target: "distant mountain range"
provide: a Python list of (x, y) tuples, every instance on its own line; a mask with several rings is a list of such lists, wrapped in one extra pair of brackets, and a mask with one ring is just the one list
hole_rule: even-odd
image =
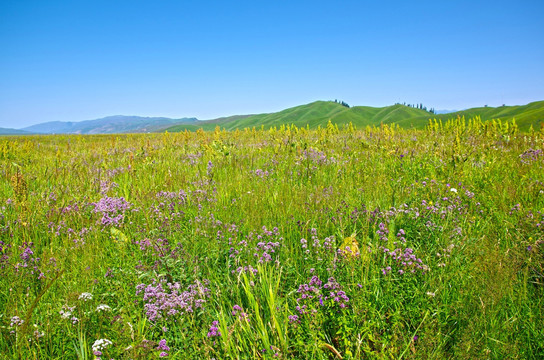
[(173, 125), (178, 124), (194, 124), (199, 121), (195, 118), (188, 118), (174, 119), (162, 117), (150, 117), (128, 116), (116, 115), (94, 120), (90, 120), (77, 122), (61, 122), (59, 121), (42, 123), (23, 128), (19, 130), (11, 129), (0, 129), (0, 134), (101, 134), (124, 133), (153, 132), (160, 131)]
[(205, 130), (212, 130), (217, 126), (228, 130), (241, 129), (249, 127), (263, 127), (268, 128), (285, 124), (314, 128), (318, 126), (326, 126), (329, 120), (338, 125), (352, 123), (359, 127), (387, 124), (397, 124), (402, 127), (424, 128), (430, 118), (446, 120), (460, 116), (468, 119), (479, 115), (482, 120), (500, 119), (510, 121), (515, 118), (520, 130), (528, 130), (531, 125), (537, 130), (544, 125), (544, 101), (533, 102), (529, 104), (517, 106), (483, 107), (450, 112), (442, 114), (433, 114), (424, 110), (398, 104), (385, 107), (378, 107), (360, 106), (348, 107), (334, 101), (317, 101), (312, 103), (289, 108), (279, 112), (250, 115), (238, 115), (209, 120), (199, 120), (195, 118), (174, 119), (162, 117), (112, 116), (99, 119), (76, 122), (47, 122), (19, 129), (12, 129), (0, 128), (0, 135), (57, 134), (101, 134), (124, 133), (159, 132), (165, 131), (176, 132), (188, 130), (195, 131), (201, 128)]
[(4, 128), (0, 127), (0, 135), (29, 135), (33, 133), (31, 133), (26, 131), (15, 129), (8, 128)]
[(460, 111), (458, 110), (447, 110), (443, 109), (445, 110), (436, 110), (435, 113), (438, 114), (445, 114)]

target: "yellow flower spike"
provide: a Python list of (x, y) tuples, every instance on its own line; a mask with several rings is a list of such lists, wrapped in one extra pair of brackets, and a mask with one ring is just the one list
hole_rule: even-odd
[(110, 230), (110, 233), (114, 239), (115, 242), (120, 243), (127, 243), (129, 242), (128, 238), (124, 233), (117, 229), (112, 227)]
[(345, 254), (351, 256), (355, 256), (355, 254), (360, 253), (358, 241), (356, 239), (356, 234), (354, 233), (349, 237), (345, 237), (342, 244), (341, 249), (344, 253)]

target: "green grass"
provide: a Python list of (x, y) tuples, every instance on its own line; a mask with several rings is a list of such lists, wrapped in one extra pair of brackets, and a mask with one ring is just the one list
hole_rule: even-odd
[[(358, 128), (327, 125), (315, 130), (291, 127), (283, 129), (149, 134), (3, 137), (0, 143), (0, 358), (45, 359), (93, 359), (93, 345), (103, 359), (154, 359), (165, 353), (176, 359), (334, 359), (444, 358), (459, 359), (544, 358), (544, 161), (542, 132), (520, 133), (513, 126), (451, 123), (418, 131), (387, 126)], [(407, 116), (411, 110), (401, 106), (379, 109), (359, 107), (348, 109), (337, 104), (324, 102), (288, 110), (281, 117), (308, 120), (320, 114), (353, 122), (353, 113), (369, 118)], [(99, 339), (111, 340), (111, 344), (97, 350)], [(272, 125), (273, 115), (258, 115)]]

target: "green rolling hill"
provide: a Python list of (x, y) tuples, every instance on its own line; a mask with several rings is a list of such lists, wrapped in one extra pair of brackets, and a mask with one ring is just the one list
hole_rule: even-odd
[(535, 130), (544, 124), (544, 101), (534, 102), (526, 105), (516, 106), (487, 107), (475, 108), (444, 114), (433, 114), (423, 110), (401, 105), (395, 105), (384, 107), (355, 106), (348, 108), (332, 101), (317, 101), (312, 103), (291, 108), (274, 113), (251, 115), (241, 115), (203, 121), (193, 124), (178, 125), (167, 128), (168, 132), (194, 131), (200, 128), (204, 130), (213, 130), (216, 126), (230, 130), (264, 126), (266, 128), (277, 126), (294, 124), (299, 127), (306, 127), (315, 128), (319, 126), (326, 126), (329, 120), (333, 123), (339, 125), (351, 123), (358, 127), (364, 127), (368, 125), (395, 124), (405, 128), (422, 128), (426, 126), (431, 118), (446, 120), (464, 116), (467, 120), (476, 116), (480, 116), (482, 120), (500, 119), (504, 121), (510, 121), (515, 118), (520, 130), (528, 130), (532, 124)]
[(448, 118), (455, 118), (458, 116), (463, 116), (467, 119), (479, 115), (482, 120), (500, 119), (504, 121), (506, 120), (510, 121), (515, 118), (518, 127), (522, 130), (529, 130), (531, 124), (536, 131), (542, 126), (544, 126), (544, 101), (537, 101), (525, 105), (493, 107), (486, 107), (474, 108), (441, 115), (442, 120), (446, 114)]

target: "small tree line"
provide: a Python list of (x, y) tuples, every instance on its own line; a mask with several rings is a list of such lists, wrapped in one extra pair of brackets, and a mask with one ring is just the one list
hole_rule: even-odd
[(349, 104), (346, 103), (346, 102), (335, 99), (334, 102), (339, 104), (345, 107), (350, 108)]
[(402, 105), (414, 108), (423, 110), (433, 114), (437, 113), (436, 112), (434, 108), (431, 108), (429, 109), (421, 103), (419, 104), (408, 104), (405, 102), (403, 103), (395, 103), (395, 105)]

